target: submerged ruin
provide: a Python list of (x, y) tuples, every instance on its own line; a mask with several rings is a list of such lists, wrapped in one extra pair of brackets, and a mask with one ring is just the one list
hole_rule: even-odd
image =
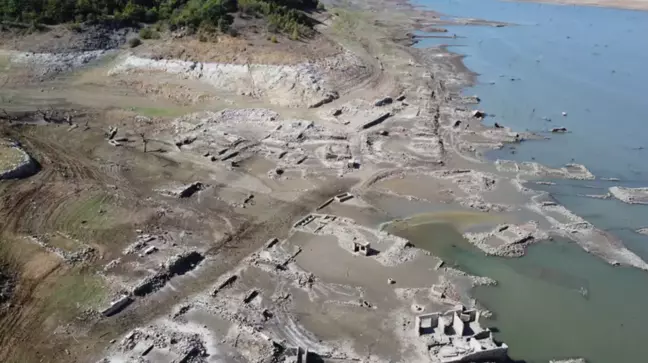
[(418, 334), (422, 338), (429, 349), (431, 362), (449, 363), (470, 362), (499, 362), (507, 359), (508, 346), (493, 339), (491, 331), (483, 328), (479, 323), (480, 313), (474, 309), (467, 309), (462, 305), (444, 313), (430, 313), (417, 316), (415, 329)]

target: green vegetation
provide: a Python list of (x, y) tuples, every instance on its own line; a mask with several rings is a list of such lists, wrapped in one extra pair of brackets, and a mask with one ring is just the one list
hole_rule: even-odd
[[(195, 31), (202, 28), (217, 29), (223, 33), (228, 33), (234, 18), (231, 14), (238, 11), (250, 15), (266, 17), (270, 31), (277, 31), (302, 33), (311, 28), (311, 23), (303, 11), (317, 9), (318, 0), (0, 0), (0, 21), (15, 24), (28, 24), (35, 29), (42, 24), (54, 25), (63, 23), (76, 24), (83, 22), (93, 23), (100, 22), (109, 22), (119, 25), (135, 25), (143, 23), (150, 24), (160, 22), (168, 24), (170, 29), (185, 27)], [(150, 39), (141, 34), (141, 38)]]
[(23, 160), (24, 154), (18, 149), (4, 145), (0, 144), (0, 172), (12, 169), (18, 165)]
[(130, 109), (138, 114), (149, 117), (178, 117), (187, 113), (191, 111), (191, 108), (179, 107), (171, 108), (141, 107), (134, 107)]
[(85, 309), (96, 306), (106, 299), (105, 284), (100, 276), (78, 269), (69, 272), (69, 274), (64, 276), (57, 280), (54, 287), (44, 301), (43, 308), (43, 316), (48, 316), (55, 315), (64, 322), (76, 316)]
[(131, 38), (128, 42), (130, 48), (134, 48), (140, 45), (141, 45), (142, 41), (138, 38)]
[(158, 39), (160, 38), (160, 34), (150, 27), (145, 27), (140, 30), (139, 34), (140, 38), (145, 39)]

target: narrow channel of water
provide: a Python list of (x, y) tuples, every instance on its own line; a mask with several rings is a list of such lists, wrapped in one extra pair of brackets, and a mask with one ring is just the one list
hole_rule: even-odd
[(643, 362), (648, 355), (648, 345), (643, 342), (648, 321), (644, 310), (648, 303), (648, 274), (634, 269), (613, 267), (586, 253), (576, 244), (562, 240), (537, 244), (530, 247), (525, 257), (513, 259), (488, 257), (468, 243), (447, 219), (432, 220), (428, 223), (411, 226), (401, 223), (385, 227), (391, 232), (408, 239), (417, 247), (425, 249), (442, 258), (449, 264), (472, 274), (492, 277), (498, 281), (498, 287), (476, 287), (474, 294), (478, 301), (494, 313), (494, 317), (482, 323), (498, 329), (497, 337), (510, 345), (510, 357), (532, 363), (545, 363), (554, 358), (584, 357), (591, 363), (632, 363)]

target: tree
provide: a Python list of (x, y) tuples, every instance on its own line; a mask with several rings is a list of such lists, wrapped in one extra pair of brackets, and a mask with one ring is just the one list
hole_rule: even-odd
[[(313, 9), (318, 5), (317, 0), (0, 0), (0, 20), (12, 21), (34, 24), (33, 28), (37, 29), (42, 23), (57, 24), (75, 22), (94, 22), (110, 20), (117, 20), (116, 24), (129, 25), (136, 23), (144, 23), (151, 24), (162, 20), (167, 21), (170, 29), (180, 26), (186, 26), (195, 31), (202, 27), (204, 31), (219, 30), (223, 33), (229, 33), (233, 22), (232, 13), (239, 10), (264, 16), (268, 22), (268, 27), (273, 32), (282, 32), (293, 34), (293, 38), (303, 35), (303, 31), (312, 25), (308, 17), (303, 14), (302, 10)], [(294, 29), (295, 24), (300, 25), (296, 32)]]

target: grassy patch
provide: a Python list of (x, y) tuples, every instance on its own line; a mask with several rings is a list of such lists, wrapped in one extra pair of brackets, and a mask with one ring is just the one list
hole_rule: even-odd
[(88, 194), (83, 194), (77, 199), (67, 202), (60, 208), (61, 212), (55, 219), (54, 228), (69, 235), (70, 237), (88, 242), (92, 241), (99, 244), (111, 242), (124, 237), (123, 233), (119, 227), (123, 224), (129, 222), (126, 220), (129, 212), (116, 205), (113, 197), (100, 192), (95, 192)]
[(39, 315), (31, 318), (45, 320), (54, 316), (56, 320), (66, 320), (74, 317), (87, 308), (94, 307), (106, 299), (105, 284), (103, 278), (95, 274), (87, 268), (78, 267), (71, 269), (62, 266), (59, 258), (21, 237), (13, 237), (5, 236), (0, 239), (0, 260), (5, 268), (9, 268), (22, 281), (18, 286), (39, 286), (33, 292), (33, 299), (28, 300), (39, 304), (24, 308), (33, 308), (37, 306), (40, 311)]
[(10, 273), (18, 281), (13, 292), (11, 314), (0, 316), (0, 324), (13, 324), (11, 330), (0, 330), (2, 340), (8, 344), (0, 348), (0, 361), (22, 363), (42, 362), (45, 355), (45, 361), (60, 361), (47, 355), (50, 350), (58, 353), (68, 344), (67, 337), (53, 334), (54, 330), (62, 324), (71, 323), (87, 309), (99, 307), (108, 298), (105, 280), (88, 267), (71, 267), (63, 263), (58, 256), (46, 251), (23, 236), (3, 235), (0, 238), (0, 262), (4, 271)]
[(57, 320), (68, 320), (75, 317), (84, 310), (96, 306), (106, 299), (105, 284), (102, 278), (96, 275), (80, 270), (70, 271), (69, 274), (62, 276), (53, 284), (49, 294), (43, 301), (43, 317), (50, 317), (55, 316)]
[(65, 211), (57, 220), (57, 224), (60, 229), (72, 234), (82, 229), (92, 229), (105, 227), (110, 218), (107, 206), (110, 206), (110, 197), (101, 193), (97, 193), (76, 200), (65, 206)]
[(7, 170), (12, 169), (19, 164), (23, 159), (23, 154), (17, 149), (12, 147), (8, 147), (0, 144), (0, 172)]
[[(112, 195), (96, 191), (87, 194), (83, 194), (76, 199), (67, 202), (59, 208), (60, 214), (56, 217), (53, 225), (54, 229), (63, 232), (73, 239), (77, 239), (103, 251), (119, 245), (130, 237), (131, 229), (130, 225), (132, 222), (129, 218), (131, 212), (121, 207)], [(56, 242), (63, 244), (59, 247), (67, 250), (74, 247), (74, 241), (61, 239)]]
[(0, 55), (0, 72), (8, 70), (11, 64), (10, 57), (7, 55)]
[(336, 8), (331, 12), (336, 15), (333, 22), (332, 27), (338, 34), (344, 34), (348, 35), (354, 33), (358, 26), (358, 20), (361, 15), (359, 12), (356, 12), (338, 8)]
[(82, 250), (84, 246), (80, 242), (63, 236), (58, 234), (54, 234), (49, 238), (48, 242), (51, 246), (59, 248), (67, 252), (74, 253), (74, 252)]
[(179, 108), (165, 108), (143, 107), (135, 107), (131, 109), (137, 113), (144, 116), (151, 117), (176, 117), (181, 116), (187, 113), (187, 111)]

